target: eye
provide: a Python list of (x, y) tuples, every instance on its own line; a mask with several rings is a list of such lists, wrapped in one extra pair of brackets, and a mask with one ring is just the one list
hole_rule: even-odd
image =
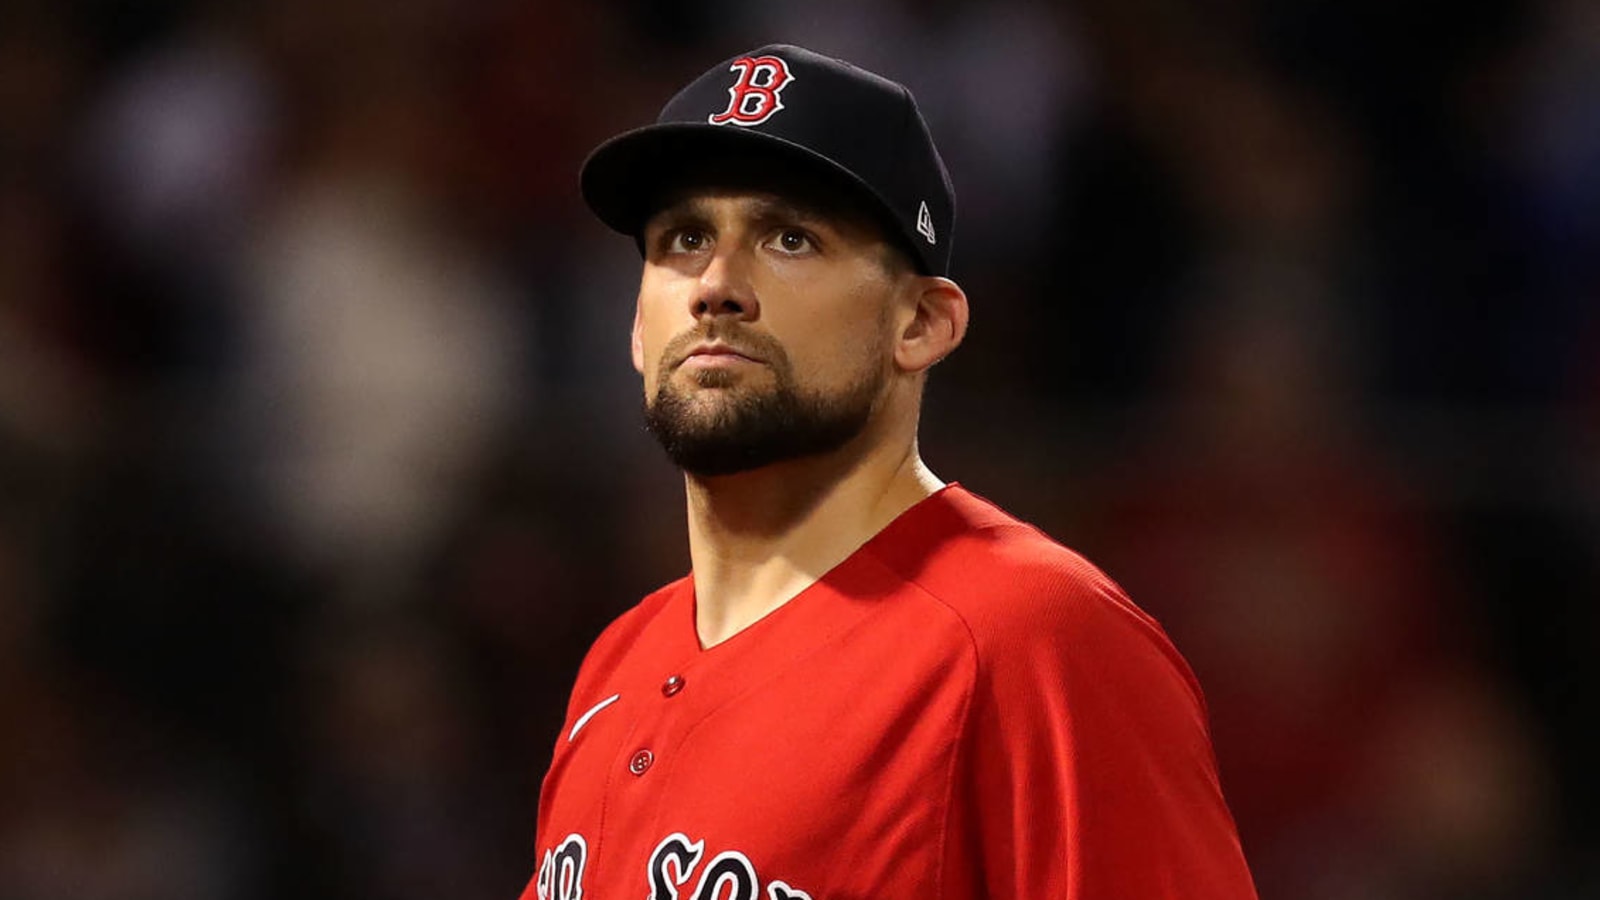
[(779, 250), (787, 254), (796, 255), (815, 250), (815, 245), (811, 235), (800, 228), (783, 228), (776, 233), (771, 243)]
[(693, 228), (682, 228), (666, 235), (666, 248), (669, 253), (695, 253), (705, 248), (710, 240), (704, 231)]

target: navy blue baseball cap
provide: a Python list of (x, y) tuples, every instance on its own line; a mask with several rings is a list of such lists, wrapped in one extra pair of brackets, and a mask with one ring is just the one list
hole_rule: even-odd
[(840, 60), (792, 45), (772, 44), (723, 61), (686, 86), (666, 104), (654, 124), (620, 134), (599, 145), (584, 162), (580, 178), (583, 197), (593, 212), (610, 228), (637, 239), (673, 179), (709, 160), (725, 159), (815, 172), (838, 181), (866, 202), (924, 274), (948, 275), (955, 202), (950, 178), (913, 96), (905, 86)]

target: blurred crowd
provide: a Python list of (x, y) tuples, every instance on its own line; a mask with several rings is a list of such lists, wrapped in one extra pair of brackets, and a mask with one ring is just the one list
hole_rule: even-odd
[(921, 444), (935, 471), (1003, 504), (1100, 563), (1167, 627), (1204, 684), (1224, 783), (1264, 900), (1576, 898), (1600, 896), (1600, 439), (1600, 6), (1588, 0), (1475, 0), (1443, 5), (1386, 0), (929, 0), (813, 0), (801, 4), (400, 0), (3, 0), (0, 30), (0, 899), (514, 898), (529, 875), (536, 795), (581, 653), (608, 620), (687, 567), (680, 481), (644, 433), (626, 343), (638, 257), (585, 213), (575, 187), (582, 155), (603, 137), (649, 120), (674, 89), (718, 60), (774, 39), (806, 44), (907, 82), (918, 96), (958, 187), (954, 273), (974, 299), (971, 337), (931, 381)]

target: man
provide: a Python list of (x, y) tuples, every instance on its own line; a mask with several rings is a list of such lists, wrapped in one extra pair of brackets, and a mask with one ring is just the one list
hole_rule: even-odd
[(692, 573), (647, 597), (599, 637), (581, 669), (540, 801), (537, 869), (523, 900), (874, 898), (1249, 898), (1255, 895), (1217, 779), (1198, 685), (1160, 629), (1091, 564), (961, 487), (942, 483), (918, 458), (916, 428), (926, 372), (960, 344), (968, 324), (968, 298), (947, 275), (954, 204), (949, 180), (913, 98), (901, 85), (803, 49), (775, 44), (717, 65), (670, 100), (656, 124), (606, 141), (584, 164), (584, 198), (606, 224), (636, 239), (644, 259), (632, 338), (633, 363), (643, 377), (647, 425), (685, 474)]

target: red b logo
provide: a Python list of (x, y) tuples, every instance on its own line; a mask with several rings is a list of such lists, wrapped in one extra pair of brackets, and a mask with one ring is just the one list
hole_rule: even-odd
[(739, 73), (739, 78), (729, 90), (730, 104), (723, 112), (711, 115), (708, 120), (710, 124), (733, 124), (741, 126), (759, 125), (784, 108), (780, 95), (783, 88), (795, 79), (784, 60), (774, 56), (740, 57), (731, 64), (730, 71)]

